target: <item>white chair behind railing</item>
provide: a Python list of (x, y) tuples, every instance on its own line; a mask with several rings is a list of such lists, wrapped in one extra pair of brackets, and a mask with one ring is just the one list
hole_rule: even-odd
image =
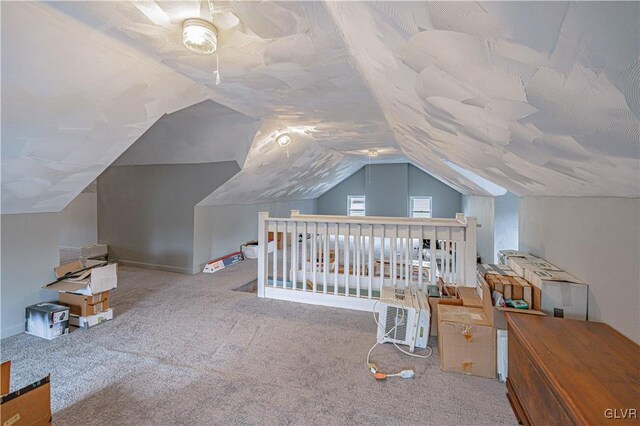
[[(265, 212), (259, 213), (258, 296), (357, 309), (368, 310), (378, 298), (381, 286), (405, 286), (412, 285), (424, 290), (440, 278), (447, 284), (475, 285), (476, 241), (476, 219), (457, 214), (455, 219), (412, 219), (408, 218), (301, 215), (293, 209), (290, 218), (272, 218)], [(276, 247), (272, 254), (268, 253), (268, 233), (273, 235)]]

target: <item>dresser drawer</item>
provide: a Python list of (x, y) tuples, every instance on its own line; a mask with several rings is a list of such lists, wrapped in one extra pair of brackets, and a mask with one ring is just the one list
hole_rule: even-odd
[(508, 347), (509, 361), (509, 369), (508, 384), (510, 399), (516, 399), (515, 405), (519, 405), (524, 412), (524, 416), (519, 414), (521, 421), (526, 424), (530, 422), (535, 425), (553, 425), (560, 424), (565, 425), (574, 424), (565, 410), (562, 404), (551, 390), (539, 368), (528, 355), (515, 333), (509, 333)]

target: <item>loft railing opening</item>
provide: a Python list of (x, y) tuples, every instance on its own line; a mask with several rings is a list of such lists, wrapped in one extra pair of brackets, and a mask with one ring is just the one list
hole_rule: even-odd
[(474, 285), (476, 269), (476, 218), (457, 214), (455, 219), (426, 219), (383, 217), (362, 217), (315, 215), (302, 215), (293, 209), (290, 218), (270, 218), (268, 213), (259, 213), (258, 296), (263, 297), (363, 310), (371, 310), (383, 286), (413, 286), (425, 292), (428, 284), (436, 284), (438, 279), (452, 285)]

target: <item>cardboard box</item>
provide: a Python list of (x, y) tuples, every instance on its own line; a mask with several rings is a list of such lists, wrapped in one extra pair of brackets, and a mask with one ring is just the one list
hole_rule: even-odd
[(206, 264), (203, 270), (203, 273), (213, 273), (220, 270), (239, 262), (245, 259), (244, 258), (242, 252), (236, 252), (212, 261)]
[(109, 307), (109, 291), (89, 296), (70, 293), (59, 292), (58, 299), (59, 304), (70, 307), (70, 315), (83, 316), (83, 317), (97, 314), (106, 311)]
[(508, 260), (508, 265), (519, 277), (525, 278), (525, 270), (528, 269), (534, 268), (532, 261), (540, 260), (540, 259), (528, 256), (530, 257), (510, 257)]
[(484, 278), (488, 274), (507, 276), (518, 276), (512, 269), (505, 265), (485, 264), (477, 264), (477, 268)]
[[(117, 264), (113, 263), (102, 266), (98, 266), (78, 273), (80, 277), (66, 279), (53, 284), (48, 285), (41, 287), (51, 290), (87, 295), (92, 295), (108, 291), (117, 287)], [(53, 269), (57, 278), (62, 277), (68, 273), (81, 270), (84, 266), (78, 261), (63, 265)], [(88, 260), (87, 267), (103, 264), (105, 262), (100, 262)]]
[(483, 304), (483, 309), (489, 318), (493, 327), (497, 329), (507, 329), (507, 324), (504, 312), (515, 312), (528, 315), (545, 315), (544, 313), (538, 310), (528, 309), (530, 310), (517, 309), (506, 307), (493, 306), (492, 292), (486, 281), (480, 276), (478, 276), (478, 280), (479, 286), (477, 290)]
[[(241, 246), (241, 251), (246, 259), (257, 259), (259, 255), (259, 248), (258, 241), (249, 241)], [(275, 241), (268, 241), (268, 253), (272, 253), (274, 250), (276, 245)]]
[(533, 307), (533, 294), (531, 285), (524, 279), (519, 277), (509, 277), (510, 284), (505, 290), (504, 294), (505, 299), (524, 300), (529, 306), (531, 310)]
[(0, 366), (0, 396), (4, 396), (10, 392), (10, 377), (11, 361), (4, 361)]
[[(278, 248), (276, 249), (281, 250), (283, 249), (283, 232), (277, 232), (277, 236), (274, 240), (274, 232), (268, 232), (268, 241), (270, 242), (274, 242), (273, 246)], [(288, 246), (290, 246), (292, 241), (291, 234), (288, 234), (286, 244)]]
[(108, 321), (113, 319), (113, 310), (114, 309), (110, 308), (103, 312), (93, 315), (84, 317), (75, 315), (71, 315), (69, 320), (71, 325), (82, 328), (90, 328), (95, 326), (103, 322)]
[(45, 339), (50, 340), (69, 333), (69, 324), (70, 312), (69, 307), (60, 305), (53, 303), (45, 302), (26, 307), (25, 312), (25, 332)]
[(12, 393), (9, 393), (0, 397), (0, 421), (3, 426), (15, 426), (28, 425), (33, 426), (50, 425), (52, 420), (51, 411), (50, 382), (49, 376), (42, 379)]
[(509, 258), (509, 267), (519, 276), (527, 279), (527, 270), (543, 270), (548, 271), (561, 272), (561, 269), (551, 264), (545, 260), (532, 256), (527, 256), (529, 257), (519, 258), (520, 257)]
[(463, 303), (461, 299), (453, 298), (444, 298), (428, 297), (428, 301), (430, 308), (431, 315), (430, 330), (430, 336), (438, 336), (438, 314), (437, 307), (439, 304), (448, 305), (462, 306)]
[(245, 258), (250, 259), (257, 259), (258, 257), (258, 242), (256, 241), (252, 241), (246, 243), (241, 246), (241, 250)]
[(482, 308), (438, 304), (438, 347), (440, 355), (440, 365), (442, 370), (491, 378), (496, 378), (496, 333), (489, 319)]
[(108, 246), (105, 244), (91, 244), (89, 245), (85, 245), (80, 248), (80, 253), (81, 257), (89, 259), (101, 257), (106, 259), (108, 254)]
[(511, 295), (511, 289), (510, 289), (512, 282), (510, 277), (499, 275), (491, 274), (486, 275), (486, 281), (489, 285), (492, 291), (496, 291), (504, 295), (507, 290)]
[(508, 262), (509, 258), (513, 257), (518, 258), (522, 258), (531, 257), (528, 253), (515, 250), (500, 250), (498, 251), (499, 263), (502, 265), (508, 265)]
[(459, 287), (458, 292), (459, 296), (462, 301), (463, 306), (471, 307), (475, 307), (482, 308), (482, 301), (478, 294), (478, 293), (475, 287)]
[(530, 284), (524, 279), (520, 277), (496, 275), (494, 274), (487, 274), (484, 280), (489, 286), (492, 292), (496, 291), (502, 294), (505, 299), (524, 300), (528, 305), (530, 309), (536, 309), (536, 305), (534, 305), (534, 292)]
[[(540, 310), (545, 313), (552, 316), (580, 320), (588, 320), (588, 285), (577, 278), (563, 271), (551, 271), (535, 269), (529, 269), (527, 273), (528, 280), (537, 291), (534, 295), (534, 303), (539, 303)], [(539, 297), (539, 302), (535, 299)]]

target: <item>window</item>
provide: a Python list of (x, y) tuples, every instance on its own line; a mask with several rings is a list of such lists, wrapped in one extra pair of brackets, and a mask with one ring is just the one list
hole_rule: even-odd
[(365, 216), (365, 195), (349, 195), (347, 201), (348, 213), (347, 211), (348, 216)]
[(432, 197), (428, 196), (410, 196), (410, 210), (412, 218), (432, 218)]

